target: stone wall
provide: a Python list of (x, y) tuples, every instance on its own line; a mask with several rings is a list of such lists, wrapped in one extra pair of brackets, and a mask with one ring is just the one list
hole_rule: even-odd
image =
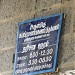
[[(13, 71), (13, 66), (14, 64), (12, 63), (13, 57), (14, 52), (15, 54), (16, 39), (17, 25), (19, 21), (22, 21), (34, 18), (39, 17), (50, 15), (58, 13), (64, 13), (64, 17), (62, 26), (60, 39), (59, 46), (58, 55), (58, 59), (57, 63), (58, 61), (59, 72), (65, 73), (63, 72), (70, 70), (75, 70), (75, 0), (0, 0), (0, 74), (3, 75), (12, 75)], [(55, 73), (51, 74), (49, 73), (44, 74), (42, 75), (60, 75), (59, 73)]]

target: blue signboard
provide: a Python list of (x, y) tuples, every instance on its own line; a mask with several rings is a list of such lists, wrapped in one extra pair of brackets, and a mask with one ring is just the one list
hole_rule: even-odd
[(56, 62), (58, 47), (59, 38), (61, 26), (62, 20), (62, 14), (56, 14), (58, 15), (46, 16), (41, 18), (37, 18), (32, 20), (26, 20), (28, 21), (21, 22), (18, 24), (17, 39), (16, 50), (15, 54), (15, 58), (14, 71), (13, 75), (32, 75), (44, 73), (49, 72), (54, 72), (55, 70)]

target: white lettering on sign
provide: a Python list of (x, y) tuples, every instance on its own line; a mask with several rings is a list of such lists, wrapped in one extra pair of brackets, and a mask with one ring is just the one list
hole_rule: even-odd
[(36, 46), (37, 45), (28, 45), (25, 47), (23, 47), (23, 54), (25, 51), (25, 53), (29, 51), (35, 50)]
[[(42, 29), (30, 31), (30, 32), (25, 31), (19, 34), (19, 38), (29, 38), (27, 37), (37, 35), (50, 33), (52, 31), (58, 30), (59, 28), (59, 24), (57, 24), (54, 26), (51, 25), (51, 27), (48, 27), (48, 26)], [(37, 27), (36, 26), (36, 28), (37, 28)], [(31, 29), (32, 29), (32, 28), (31, 27)]]
[(15, 73), (17, 75), (17, 74), (28, 73), (28, 71), (32, 71), (39, 70), (46, 68), (48, 68), (52, 67), (52, 63), (50, 64), (46, 64), (46, 63), (43, 65), (37, 65), (35, 68), (34, 64), (32, 67), (23, 69), (17, 69)]
[(38, 49), (44, 49), (44, 48), (49, 46), (49, 41), (47, 39), (47, 42), (41, 43), (38, 44)]
[(30, 29), (31, 30), (36, 30), (38, 28), (45, 28), (46, 27), (46, 23), (44, 22), (40, 22), (42, 23), (39, 23), (36, 25), (31, 24)]

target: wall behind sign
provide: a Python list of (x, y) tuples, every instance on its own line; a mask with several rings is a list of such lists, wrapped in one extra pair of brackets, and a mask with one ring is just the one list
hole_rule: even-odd
[[(0, 0), (0, 71), (1, 75), (12, 75), (13, 69), (13, 62), (12, 64), (13, 56), (16, 44), (16, 38), (15, 40), (16, 36), (17, 28), (17, 23), (20, 21), (22, 21), (38, 17), (54, 14), (59, 13), (63, 13), (65, 14), (65, 18), (64, 18), (62, 27), (60, 40), (59, 44), (58, 61), (59, 67), (58, 65), (59, 69), (59, 72), (64, 73), (66, 72), (64, 71), (71, 70), (75, 70), (75, 46), (74, 48), (75, 44), (75, 0)], [(56, 74), (51, 74), (54, 75), (61, 75), (58, 73)], [(43, 75), (50, 75), (47, 73), (45, 74)]]

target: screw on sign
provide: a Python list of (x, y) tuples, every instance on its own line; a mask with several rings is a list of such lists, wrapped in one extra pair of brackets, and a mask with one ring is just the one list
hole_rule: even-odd
[(68, 71), (64, 72), (66, 73), (61, 73), (60, 71), (59, 75), (75, 75), (75, 70), (70, 70)]

